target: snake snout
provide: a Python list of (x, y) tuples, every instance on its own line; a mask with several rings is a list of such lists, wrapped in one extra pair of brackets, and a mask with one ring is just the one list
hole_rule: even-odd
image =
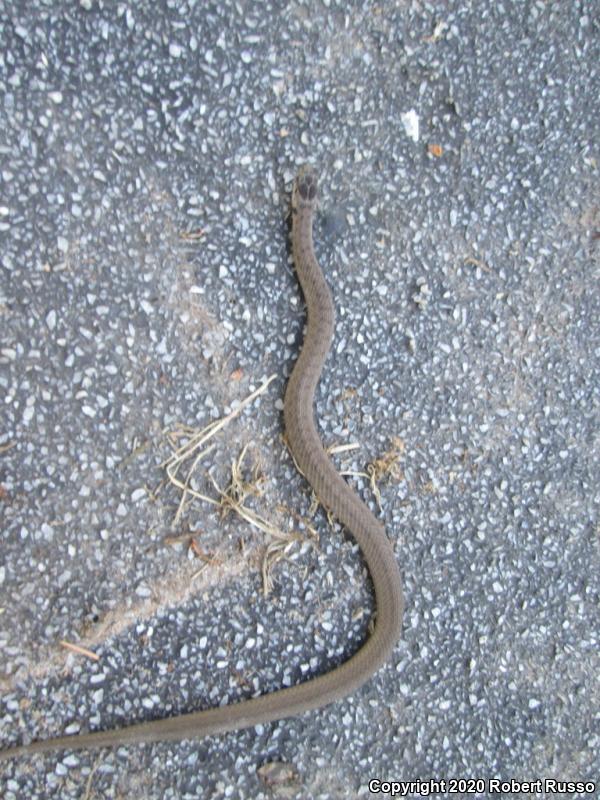
[(311, 204), (316, 202), (318, 181), (315, 171), (309, 166), (303, 166), (299, 172), (296, 181), (296, 188), (299, 198), (303, 201)]

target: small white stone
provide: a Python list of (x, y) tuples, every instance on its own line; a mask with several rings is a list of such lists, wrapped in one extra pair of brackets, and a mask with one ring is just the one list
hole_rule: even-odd
[(47, 522), (43, 522), (41, 526), (41, 531), (45, 539), (49, 541), (53, 539), (54, 535), (54, 531), (51, 525), (50, 526)]
[(407, 112), (401, 114), (401, 120), (406, 132), (407, 136), (415, 142), (418, 142), (419, 138), (419, 119), (416, 110), (412, 109)]
[(65, 734), (70, 735), (77, 734), (80, 730), (80, 725), (78, 722), (74, 722), (70, 724), (65, 728)]

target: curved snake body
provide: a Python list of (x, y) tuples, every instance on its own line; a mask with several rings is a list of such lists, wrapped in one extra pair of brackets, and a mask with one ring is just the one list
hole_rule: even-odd
[(359, 651), (348, 660), (328, 673), (298, 685), (237, 703), (113, 730), (53, 738), (0, 752), (0, 760), (33, 753), (62, 749), (92, 748), (158, 741), (188, 739), (239, 729), (295, 715), (330, 703), (350, 693), (366, 681), (387, 659), (400, 634), (403, 606), (401, 581), (393, 550), (380, 523), (335, 470), (322, 445), (314, 423), (313, 406), (315, 390), (333, 337), (334, 309), (329, 288), (314, 255), (312, 233), (312, 224), (317, 201), (317, 182), (315, 174), (310, 168), (303, 168), (295, 181), (292, 196), (292, 240), (294, 261), (307, 305), (308, 323), (303, 347), (288, 384), (284, 405), (285, 428), (290, 447), (297, 464), (320, 500), (355, 538), (360, 547), (372, 578), (376, 599), (377, 614), (375, 630)]

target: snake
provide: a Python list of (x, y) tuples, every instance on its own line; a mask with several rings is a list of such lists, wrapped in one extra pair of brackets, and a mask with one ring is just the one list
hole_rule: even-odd
[(110, 730), (55, 737), (0, 751), (0, 760), (47, 751), (86, 749), (198, 738), (246, 728), (298, 715), (337, 701), (358, 689), (388, 660), (401, 632), (404, 602), (400, 573), (392, 545), (381, 523), (337, 471), (324, 448), (315, 424), (314, 411), (315, 393), (334, 335), (334, 305), (328, 284), (315, 256), (313, 240), (313, 223), (318, 201), (318, 182), (315, 170), (308, 165), (300, 168), (292, 188), (292, 250), (296, 271), (307, 307), (307, 322), (304, 341), (286, 388), (283, 413), (286, 437), (296, 466), (311, 486), (320, 502), (358, 543), (370, 575), (374, 591), (376, 612), (374, 629), (357, 652), (330, 671), (299, 684), (235, 703)]

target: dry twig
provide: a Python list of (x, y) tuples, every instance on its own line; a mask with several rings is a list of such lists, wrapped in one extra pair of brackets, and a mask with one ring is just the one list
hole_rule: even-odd
[(61, 639), (60, 644), (71, 651), (80, 655), (83, 655), (95, 661), (99, 661), (100, 657), (95, 653), (88, 649)]

